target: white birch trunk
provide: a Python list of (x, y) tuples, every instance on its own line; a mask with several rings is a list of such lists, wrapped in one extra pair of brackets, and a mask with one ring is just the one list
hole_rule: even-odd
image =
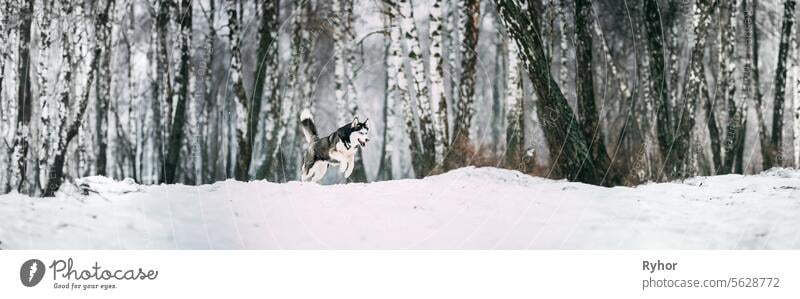
[(39, 7), (39, 11), (37, 21), (39, 36), (39, 46), (37, 74), (38, 91), (40, 112), (40, 139), (41, 147), (38, 152), (39, 176), (39, 180), (38, 184), (42, 189), (46, 188), (48, 176), (47, 171), (47, 165), (51, 164), (52, 154), (50, 146), (55, 144), (56, 133), (52, 126), (51, 119), (52, 112), (49, 94), (48, 83), (49, 63), (50, 47), (52, 40), (50, 30), (51, 30), (52, 6), (54, 4), (52, 0), (44, 0)]
[[(343, 4), (342, 9), (343, 15), (345, 16), (343, 26), (342, 25), (344, 39), (342, 41), (345, 63), (346, 88), (347, 104), (348, 111), (351, 116), (357, 116), (359, 112), (356, 89), (354, 84), (356, 75), (356, 71), (355, 67), (356, 63), (355, 48), (355, 31), (353, 27), (354, 21), (353, 12), (354, 0), (341, 0)], [(360, 155), (358, 153), (356, 159), (359, 159)]]
[(447, 104), (443, 77), (444, 67), (444, 60), (442, 54), (442, 0), (434, 0), (433, 5), (430, 11), (430, 23), (429, 27), (431, 47), (430, 48), (430, 61), (431, 101), (433, 109), (434, 135), (436, 139), (435, 147), (436, 151), (435, 159), (438, 165), (443, 161), (446, 148), (448, 144), (448, 125)]
[(344, 42), (344, 33), (342, 29), (342, 24), (344, 18), (342, 8), (342, 0), (332, 0), (332, 16), (333, 53), (334, 73), (334, 94), (338, 112), (336, 125), (339, 126), (349, 121), (347, 110), (348, 105), (345, 85), (347, 78), (346, 71), (345, 50), (346, 46)]
[(231, 59), (230, 63), (231, 73), (231, 82), (233, 82), (237, 100), (235, 104), (235, 108), (237, 119), (236, 126), (237, 134), (243, 136), (247, 136), (247, 119), (246, 106), (247, 100), (245, 96), (242, 69), (242, 63), (240, 47), (241, 45), (241, 39), (239, 29), (239, 25), (236, 14), (237, 1), (233, 0), (227, 0), (227, 11), (229, 19), (229, 32), (231, 52)]
[(568, 4), (565, 4), (564, 0), (560, 0), (556, 6), (558, 19), (560, 38), (560, 57), (559, 80), (560, 85), (562, 89), (567, 90), (568, 84), (568, 75), (569, 71), (568, 66), (569, 56), (567, 28), (566, 24), (567, 22), (566, 17), (565, 6)]
[[(435, 156), (435, 137), (433, 129), (431, 110), (431, 102), (429, 96), (429, 91), (425, 77), (424, 60), (414, 18), (413, 9), (410, 0), (399, 0), (399, 8), (401, 17), (400, 22), (400, 27), (401, 33), (405, 40), (408, 52), (413, 80), (416, 96), (417, 109), (419, 113), (419, 124), (423, 147), (425, 154), (430, 155), (429, 151), (433, 151)], [(434, 43), (440, 44), (440, 42), (431, 40)]]
[(517, 169), (522, 169), (518, 167), (524, 153), (524, 133), (523, 129), (524, 119), (523, 96), (521, 71), (519, 67), (518, 51), (515, 41), (507, 43), (508, 57), (505, 95), (506, 105), (506, 143), (507, 145), (506, 150), (507, 166)]
[[(389, 76), (388, 87), (390, 91), (390, 103), (393, 101), (400, 101), (406, 132), (410, 139), (409, 142), (412, 159), (412, 165), (415, 171), (419, 170), (416, 159), (419, 153), (418, 147), (419, 143), (415, 124), (414, 123), (414, 113), (408, 89), (408, 83), (404, 69), (401, 30), (397, 21), (398, 11), (395, 5), (387, 2), (387, 11), (389, 11), (389, 34), (390, 42), (388, 68), (387, 75)], [(394, 107), (395, 103), (389, 106)], [(390, 111), (389, 115), (393, 115)]]
[[(451, 103), (456, 103), (458, 99), (459, 93), (458, 88), (459, 84), (458, 77), (459, 79), (458, 71), (459, 51), (461, 38), (460, 33), (460, 22), (459, 15), (461, 12), (461, 1), (452, 1), (449, 10), (447, 24), (448, 44), (446, 48), (448, 53), (448, 60), (447, 62), (450, 80), (449, 81), (451, 89), (450, 94)], [(448, 133), (447, 139), (449, 143), (450, 137)], [(449, 132), (449, 126), (444, 130)]]

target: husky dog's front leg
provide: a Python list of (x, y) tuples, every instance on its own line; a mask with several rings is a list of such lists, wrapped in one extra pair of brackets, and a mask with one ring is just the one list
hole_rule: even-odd
[(352, 157), (350, 157), (345, 163), (347, 166), (345, 170), (344, 169), (344, 174), (345, 178), (349, 178), (349, 177), (352, 173), (353, 172), (355, 163), (354, 162), (354, 158)]

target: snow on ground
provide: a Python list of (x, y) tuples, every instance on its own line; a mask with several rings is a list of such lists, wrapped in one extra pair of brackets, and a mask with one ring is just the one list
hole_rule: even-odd
[(800, 170), (774, 169), (763, 174), (747, 176), (733, 175), (692, 178), (679, 183), (647, 184), (633, 188), (623, 187), (608, 188), (527, 176), (518, 172), (492, 168), (462, 168), (448, 173), (419, 180), (408, 179), (367, 184), (323, 185), (295, 182), (279, 184), (260, 181), (245, 183), (230, 180), (202, 186), (167, 185), (141, 187), (130, 181), (117, 182), (104, 177), (88, 177), (76, 182), (94, 190), (86, 195), (75, 185), (63, 186), (56, 198), (44, 199), (14, 194), (0, 195), (0, 248), (7, 249), (599, 249), (800, 249)]

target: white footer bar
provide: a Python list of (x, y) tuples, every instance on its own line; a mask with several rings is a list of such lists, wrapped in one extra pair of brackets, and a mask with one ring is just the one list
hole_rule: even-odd
[(796, 298), (800, 292), (800, 251), (1, 251), (0, 256), (0, 294), (5, 298), (341, 298), (672, 298)]

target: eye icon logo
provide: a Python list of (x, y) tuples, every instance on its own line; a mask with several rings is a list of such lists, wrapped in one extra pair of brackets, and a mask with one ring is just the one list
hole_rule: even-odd
[(30, 259), (22, 264), (20, 271), (20, 279), (22, 284), (27, 287), (32, 287), (36, 285), (41, 281), (44, 276), (45, 272), (45, 266), (43, 262), (37, 259)]

